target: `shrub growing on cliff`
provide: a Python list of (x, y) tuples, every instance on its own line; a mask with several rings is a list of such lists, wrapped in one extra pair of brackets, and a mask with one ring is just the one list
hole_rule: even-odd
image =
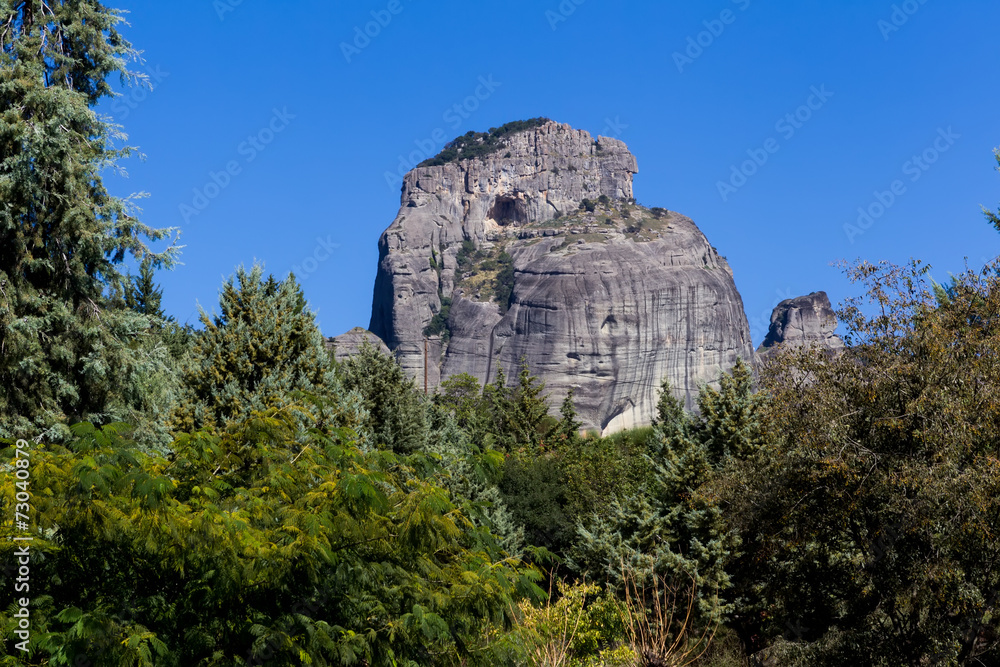
[(504, 146), (504, 139), (509, 136), (535, 128), (551, 121), (547, 118), (540, 117), (527, 120), (510, 122), (484, 133), (471, 131), (449, 142), (441, 152), (436, 156), (420, 163), (419, 167), (444, 165), (448, 163), (466, 159), (484, 158), (497, 152)]

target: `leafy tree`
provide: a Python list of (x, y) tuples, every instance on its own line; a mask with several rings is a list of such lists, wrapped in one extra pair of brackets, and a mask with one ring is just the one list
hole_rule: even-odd
[(475, 424), (484, 411), (480, 381), (475, 377), (467, 373), (463, 373), (449, 378), (441, 382), (435, 394), (434, 399), (435, 404), (452, 413), (460, 427), (467, 431), (475, 430)]
[(171, 263), (175, 248), (153, 255), (142, 239), (163, 240), (171, 230), (152, 229), (135, 218), (131, 202), (108, 194), (101, 177), (102, 171), (133, 152), (116, 144), (125, 136), (92, 108), (113, 93), (107, 81), (113, 75), (134, 79), (126, 63), (138, 55), (117, 30), (123, 16), (93, 0), (55, 0), (51, 2), (7, 2), (0, 4), (0, 155), (0, 350), (0, 433), (35, 436), (41, 430), (51, 438), (67, 437), (66, 423), (89, 418), (103, 423), (150, 411), (149, 403), (134, 404), (167, 358), (133, 353), (133, 343), (148, 333), (149, 319), (114, 307), (114, 297), (122, 293), (125, 280), (118, 267), (127, 255), (159, 265)]
[(995, 398), (1000, 392), (1000, 276), (995, 263), (978, 274), (968, 271), (956, 277), (945, 303), (938, 303), (925, 266), (915, 262), (908, 267), (862, 263), (848, 273), (866, 286), (872, 315), (862, 300), (851, 300), (841, 314), (849, 330), (849, 349), (835, 358), (809, 350), (785, 352), (764, 375), (773, 439), (755, 456), (732, 467), (712, 485), (743, 542), (743, 554), (730, 565), (740, 600), (734, 624), (750, 651), (771, 644), (771, 653), (784, 665), (994, 664), (1000, 655), (998, 609), (1000, 549), (996, 517), (1000, 515), (1000, 461), (998, 455), (1000, 408)]
[[(436, 665), (465, 661), (488, 625), (509, 623), (511, 609), (521, 596), (537, 596), (536, 575), (491, 546), (494, 542), (449, 500), (448, 493), (418, 473), (425, 465), (384, 452), (363, 453), (353, 433), (314, 417), (303, 439), (299, 421), (311, 411), (301, 404), (292, 410), (271, 410), (231, 421), (223, 432), (184, 434), (173, 444), (170, 459), (142, 454), (118, 426), (76, 425), (70, 444), (31, 448), (31, 459), (38, 486), (32, 514), (37, 529), (32, 546), (32, 584), (42, 581), (44, 594), (33, 596), (31, 652), (23, 654), (6, 641), (0, 649), (6, 665), (127, 664), (162, 666), (292, 664)], [(8, 476), (0, 489), (0, 502), (6, 516), (13, 516), (14, 477)], [(16, 562), (14, 541), (1, 539), (0, 555), (5, 563)], [(9, 630), (17, 621), (6, 606), (0, 624)], [(4, 522), (0, 535), (10, 538), (14, 527)]]
[(180, 431), (223, 426), (227, 421), (240, 419), (253, 412), (288, 403), (296, 391), (320, 394), (334, 386), (333, 364), (313, 315), (306, 307), (304, 297), (293, 275), (278, 283), (272, 276), (264, 281), (262, 266), (256, 265), (249, 271), (242, 267), (226, 281), (220, 295), (220, 313), (211, 318), (203, 309), (200, 318), (205, 330), (198, 335), (184, 374), (184, 398), (173, 415), (173, 428)]
[(575, 533), (575, 518), (566, 510), (569, 503), (567, 480), (564, 467), (559, 457), (552, 453), (535, 456), (510, 456), (505, 460), (502, 478), (499, 485), (504, 501), (518, 525), (522, 526), (527, 543), (536, 547), (542, 547), (554, 554), (565, 553), (572, 543)]
[[(984, 213), (986, 216), (988, 221), (1000, 232), (1000, 208), (996, 213), (984, 207)], [(1000, 164), (1000, 149), (997, 149), (994, 153), (998, 164)], [(998, 171), (1000, 171), (1000, 167), (998, 167)]]

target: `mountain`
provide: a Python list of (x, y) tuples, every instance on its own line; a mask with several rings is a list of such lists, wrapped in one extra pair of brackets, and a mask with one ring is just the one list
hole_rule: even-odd
[(660, 380), (668, 377), (677, 395), (691, 407), (701, 384), (713, 383), (740, 358), (751, 360), (754, 356), (746, 315), (729, 266), (690, 219), (662, 208), (646, 208), (635, 203), (632, 180), (638, 165), (624, 143), (540, 118), (458, 138), (440, 155), (405, 175), (399, 213), (381, 237), (370, 331), (384, 341), (410, 375), (431, 388), (450, 375), (468, 372), (483, 382), (492, 381), (501, 365), (510, 376), (523, 361), (546, 385), (552, 405), (559, 405), (571, 387), (584, 426), (606, 433), (649, 422), (654, 414)]

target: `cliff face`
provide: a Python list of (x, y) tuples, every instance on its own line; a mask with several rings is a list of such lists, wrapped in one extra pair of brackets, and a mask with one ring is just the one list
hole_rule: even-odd
[(729, 267), (690, 219), (663, 209), (646, 209), (633, 203), (632, 179), (637, 163), (623, 143), (551, 122), (507, 137), (497, 152), (473, 159), (413, 169), (404, 180), (400, 214), (382, 235), (370, 330), (382, 338), (419, 385), (424, 377), (424, 340), (428, 337), (427, 381), (432, 388), (449, 375), (468, 372), (484, 382), (492, 381), (500, 364), (510, 375), (524, 358), (532, 373), (545, 381), (552, 405), (558, 406), (572, 386), (580, 417), (587, 427), (609, 432), (651, 421), (660, 380), (668, 376), (676, 393), (691, 405), (700, 384), (713, 382), (740, 357), (750, 360), (753, 354), (747, 321)]

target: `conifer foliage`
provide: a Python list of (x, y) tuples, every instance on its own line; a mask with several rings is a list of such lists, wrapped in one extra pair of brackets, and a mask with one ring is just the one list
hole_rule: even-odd
[(109, 195), (100, 172), (130, 154), (133, 149), (116, 145), (124, 136), (95, 112), (93, 106), (113, 93), (107, 79), (116, 74), (128, 79), (128, 61), (137, 54), (118, 31), (122, 15), (93, 0), (0, 1), (0, 300), (0, 431), (9, 435), (43, 432), (63, 438), (66, 424), (84, 418), (103, 422), (130, 415), (128, 394), (136, 395), (146, 373), (161, 360), (134, 356), (129, 344), (149, 332), (149, 319), (114, 308), (111, 298), (125, 287), (118, 267), (128, 254), (158, 264), (171, 261), (172, 251), (152, 256), (143, 239), (158, 241), (170, 233), (143, 225), (135, 216), (129, 201)]
[(184, 399), (175, 412), (174, 425), (177, 430), (185, 431), (206, 427), (221, 427), (231, 420), (238, 420), (253, 412), (284, 404), (292, 399), (294, 392), (322, 393), (324, 384), (333, 385), (332, 361), (299, 286), (292, 275), (280, 282), (271, 276), (264, 280), (262, 266), (256, 265), (248, 271), (242, 267), (224, 283), (220, 296), (220, 312), (213, 317), (202, 310), (201, 321), (204, 326), (193, 347), (191, 360), (184, 374)]

